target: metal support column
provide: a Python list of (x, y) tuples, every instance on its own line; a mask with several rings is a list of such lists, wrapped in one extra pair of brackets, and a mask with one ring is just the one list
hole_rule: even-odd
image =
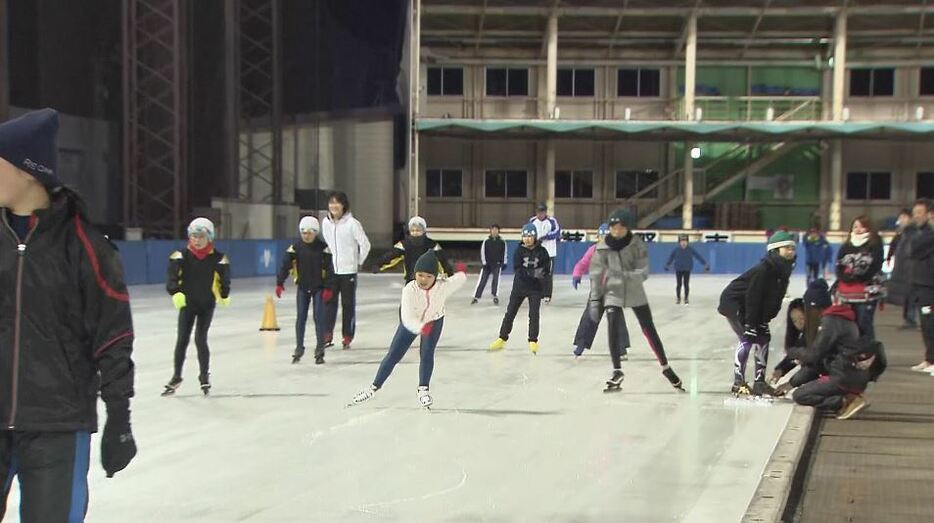
[(419, 144), (417, 126), (420, 85), (420, 24), (421, 0), (413, 0), (411, 4), (410, 31), (410, 139), (411, 149), (409, 167), (408, 199), (409, 217), (419, 215), (419, 152)]

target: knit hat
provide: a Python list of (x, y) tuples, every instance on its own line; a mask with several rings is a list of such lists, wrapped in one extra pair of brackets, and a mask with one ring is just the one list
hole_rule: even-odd
[(679, 234), (678, 239), (679, 243), (681, 241), (689, 241), (689, 238), (687, 234)]
[(320, 225), (318, 220), (313, 216), (304, 216), (300, 221), (299, 225), (299, 229), (300, 233), (307, 232), (316, 232), (316, 233), (320, 231)]
[(59, 124), (58, 113), (52, 109), (44, 109), (28, 113), (18, 118), (0, 124), (0, 156), (15, 167), (34, 177), (49, 189), (63, 185), (57, 174), (57, 159), (58, 151), (56, 140)]
[(597, 233), (597, 234), (601, 236), (605, 236), (609, 234), (609, 224), (607, 223), (601, 223), (598, 228)]
[(189, 225), (187, 230), (189, 237), (193, 234), (205, 234), (210, 242), (214, 242), (215, 230), (214, 224), (208, 218), (200, 217), (193, 220)]
[(796, 244), (793, 237), (789, 232), (783, 231), (778, 231), (771, 235), (768, 241), (767, 250), (770, 251), (788, 246), (795, 246)]
[(608, 225), (612, 226), (616, 224), (622, 224), (628, 228), (632, 228), (634, 222), (634, 218), (631, 212), (624, 209), (620, 209), (613, 212), (610, 216), (608, 220)]
[(538, 237), (538, 233), (537, 229), (534, 225), (530, 223), (523, 226), (521, 233), (522, 237), (529, 236), (533, 237), (537, 239)]
[(423, 232), (427, 232), (427, 223), (425, 219), (419, 216), (416, 216), (411, 218), (408, 222), (408, 228), (410, 229), (414, 226), (420, 228)]
[(414, 266), (414, 272), (418, 273), (419, 272), (432, 274), (437, 276), (438, 272), (438, 260), (434, 251), (430, 250), (419, 257)]
[(827, 282), (823, 279), (816, 279), (809, 284), (803, 298), (806, 305), (817, 308), (824, 309), (831, 306), (832, 302)]

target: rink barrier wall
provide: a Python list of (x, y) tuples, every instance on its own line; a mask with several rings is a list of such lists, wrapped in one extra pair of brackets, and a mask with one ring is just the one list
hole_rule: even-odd
[[(185, 247), (185, 242), (166, 240), (146, 240), (142, 241), (115, 242), (122, 256), (127, 284), (132, 285), (165, 283), (169, 255), (174, 251)], [(292, 240), (218, 240), (216, 248), (227, 255), (231, 264), (231, 275), (235, 278), (265, 276), (274, 276), (283, 253), (288, 247)], [(690, 245), (710, 263), (711, 274), (741, 274), (760, 260), (766, 254), (765, 243), (703, 243), (697, 242)], [(556, 274), (571, 274), (574, 266), (592, 244), (588, 242), (560, 242), (554, 268)], [(646, 242), (650, 260), (650, 272), (654, 274), (664, 273), (664, 266), (673, 248), (677, 247), (677, 242)], [(506, 241), (510, 261), (519, 241)], [(803, 251), (799, 253), (799, 262), (796, 268), (796, 273), (804, 273)], [(703, 273), (703, 267), (696, 262), (695, 274)], [(504, 269), (504, 274), (512, 274), (511, 264)], [(835, 254), (838, 246), (832, 245)], [(379, 253), (381, 249), (374, 249), (374, 253)]]

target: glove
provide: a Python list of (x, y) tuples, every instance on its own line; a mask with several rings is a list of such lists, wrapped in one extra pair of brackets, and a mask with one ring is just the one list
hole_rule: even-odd
[(430, 335), (433, 329), (434, 324), (435, 323), (432, 322), (424, 324), (421, 330), (421, 336), (426, 337)]
[(467, 268), (466, 264), (462, 262), (458, 262), (455, 266), (455, 272), (461, 272), (465, 273), (467, 272)]
[(172, 295), (172, 300), (174, 305), (177, 310), (180, 310), (186, 307), (187, 303), (187, 299), (184, 293), (179, 292)]
[(333, 291), (330, 289), (325, 288), (322, 292), (322, 299), (325, 303), (329, 303), (333, 299), (334, 295)]
[(572, 280), (572, 286), (576, 291), (581, 282), (581, 278), (579, 277), (573, 277)]
[(744, 326), (744, 331), (740, 338), (743, 343), (753, 344), (758, 343), (758, 333), (755, 328), (749, 325)]
[(107, 405), (107, 419), (104, 429), (101, 444), (101, 463), (109, 479), (116, 473), (125, 469), (137, 453), (137, 448), (131, 431), (129, 403), (125, 402), (121, 405)]
[(222, 306), (227, 307), (230, 305), (231, 301), (231, 297), (227, 296), (229, 297), (219, 299), (219, 302)]
[(277, 285), (275, 291), (277, 298), (281, 298), (284, 291), (284, 286), (282, 285)]
[(760, 345), (767, 345), (771, 340), (771, 336), (769, 327), (770, 326), (766, 323), (758, 325), (760, 326), (757, 329), (759, 341)]
[(664, 269), (666, 271), (670, 271), (670, 266), (665, 266)]
[(704, 271), (706, 272), (710, 272), (710, 267), (711, 266), (707, 265), (704, 267)]

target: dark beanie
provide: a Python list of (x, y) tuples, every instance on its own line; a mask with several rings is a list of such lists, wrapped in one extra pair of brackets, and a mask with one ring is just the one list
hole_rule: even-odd
[(47, 187), (54, 188), (61, 185), (57, 170), (57, 151), (56, 139), (59, 126), (58, 112), (52, 109), (43, 109), (28, 113), (18, 118), (0, 124), (0, 157), (19, 169), (33, 176)]
[(414, 267), (414, 272), (430, 273), (437, 276), (438, 272), (438, 260), (434, 251), (428, 251), (418, 258)]
[(816, 279), (810, 283), (803, 297), (805, 304), (814, 307), (822, 309), (830, 307), (832, 304), (831, 298), (827, 282), (823, 279)]
[(611, 226), (617, 224), (621, 224), (629, 228), (633, 228), (635, 220), (633, 214), (629, 211), (624, 209), (620, 209), (615, 211), (609, 216), (608, 223)]

